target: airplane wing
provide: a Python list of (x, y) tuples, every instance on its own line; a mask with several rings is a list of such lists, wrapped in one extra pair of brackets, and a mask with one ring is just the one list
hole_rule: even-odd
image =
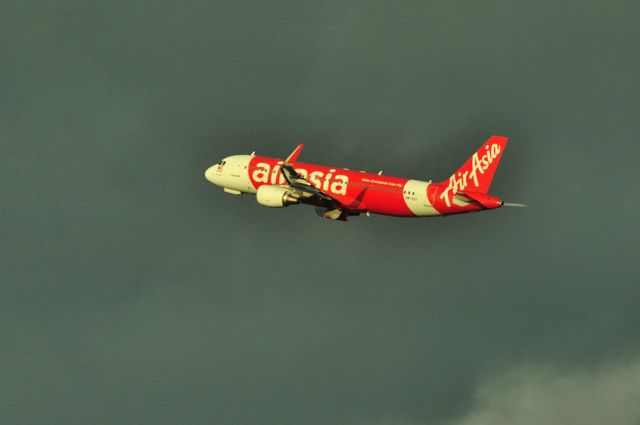
[(316, 205), (316, 213), (322, 217), (335, 220), (347, 221), (348, 216), (359, 215), (359, 211), (351, 209), (333, 197), (327, 194), (314, 186), (307, 180), (296, 172), (291, 164), (282, 164), (281, 171), (289, 187), (301, 193), (306, 202), (311, 204)]
[(307, 180), (296, 172), (292, 164), (286, 163), (282, 165), (281, 171), (289, 186), (295, 189), (324, 200), (340, 204), (340, 202), (335, 199), (314, 186)]
[(303, 197), (303, 202), (310, 203), (316, 205), (316, 213), (322, 217), (337, 220), (346, 221), (349, 215), (358, 215), (359, 211), (350, 208), (335, 198), (329, 195), (316, 187), (294, 169), (293, 163), (295, 162), (303, 146), (301, 143), (289, 156), (282, 165), (280, 170), (289, 187), (301, 193)]
[(304, 146), (304, 144), (299, 144), (294, 150), (286, 159), (284, 162), (287, 164), (293, 164), (297, 159), (300, 153)]

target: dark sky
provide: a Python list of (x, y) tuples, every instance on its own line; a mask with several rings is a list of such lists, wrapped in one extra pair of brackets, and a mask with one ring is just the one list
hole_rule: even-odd
[[(399, 1), (39, 1), (5, 0), (0, 3), (0, 423), (13, 425), (108, 424), (334, 424), (363, 425), (640, 424), (639, 160), (640, 156), (640, 3), (629, 1)], [(285, 157), (298, 142), (307, 144), (300, 160), (421, 179), (445, 179), (492, 133), (511, 137), (492, 187), (492, 194), (530, 207), (433, 219), (356, 218), (346, 223), (320, 219), (308, 206), (276, 210), (260, 207), (252, 196), (232, 197), (204, 180), (203, 170), (226, 155), (248, 153)]]

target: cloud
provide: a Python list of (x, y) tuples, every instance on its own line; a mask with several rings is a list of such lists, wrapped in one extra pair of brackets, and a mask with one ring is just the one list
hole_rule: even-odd
[(592, 370), (567, 372), (554, 367), (521, 367), (510, 371), (497, 379), (486, 382), (479, 387), (475, 394), (473, 406), (467, 414), (454, 424), (459, 425), (499, 425), (503, 424), (516, 425), (592, 424), (627, 425), (640, 423), (640, 361), (622, 366), (607, 366)]
[[(589, 418), (634, 417), (629, 395), (605, 378), (617, 376), (631, 387), (632, 368), (593, 367), (640, 349), (637, 300), (638, 235), (637, 159), (640, 155), (637, 84), (637, 19), (640, 2), (587, 2), (559, 8), (556, 0), (523, 5), (503, 0), (470, 4), (458, 2), (324, 2), (277, 0), (270, 2), (207, 1), (171, 2), (116, 0), (102, 3), (59, 0), (55, 2), (4, 1), (2, 7), (3, 60), (0, 111), (0, 240), (0, 424), (317, 424), (396, 425), (537, 421), (545, 414), (561, 420), (577, 414), (576, 402)], [(512, 138), (491, 190), (496, 195), (531, 208), (429, 220), (407, 220), (378, 216), (335, 223), (319, 218), (305, 205), (281, 210), (260, 207), (252, 196), (232, 197), (205, 181), (202, 171), (224, 156), (255, 151), (260, 155), (285, 155), (299, 142), (307, 143), (300, 160), (428, 180), (446, 178), (493, 132)], [(554, 365), (545, 367), (513, 368), (521, 364)], [(526, 412), (526, 400), (539, 410)]]

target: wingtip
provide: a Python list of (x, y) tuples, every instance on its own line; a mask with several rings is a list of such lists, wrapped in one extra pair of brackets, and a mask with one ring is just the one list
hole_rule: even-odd
[(303, 142), (296, 147), (290, 155), (286, 158), (285, 163), (290, 164), (294, 163), (297, 159), (300, 153), (304, 146)]

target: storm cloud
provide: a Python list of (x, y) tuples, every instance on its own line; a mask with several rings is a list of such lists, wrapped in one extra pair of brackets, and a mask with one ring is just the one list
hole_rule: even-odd
[[(0, 422), (10, 424), (406, 424), (563, 423), (581, 420), (571, 406), (587, 405), (584, 415), (620, 411), (619, 424), (637, 423), (637, 369), (640, 340), (638, 240), (640, 125), (638, 2), (558, 1), (403, 2), (223, 1), (6, 1), (0, 2), (0, 194)], [(303, 206), (272, 210), (258, 206), (253, 197), (227, 195), (204, 179), (204, 169), (229, 154), (251, 153), (285, 157), (300, 141), (306, 143), (300, 160), (421, 179), (443, 180), (493, 133), (511, 137), (490, 190), (495, 196), (530, 207), (435, 219), (355, 218), (346, 223), (323, 220)]]

